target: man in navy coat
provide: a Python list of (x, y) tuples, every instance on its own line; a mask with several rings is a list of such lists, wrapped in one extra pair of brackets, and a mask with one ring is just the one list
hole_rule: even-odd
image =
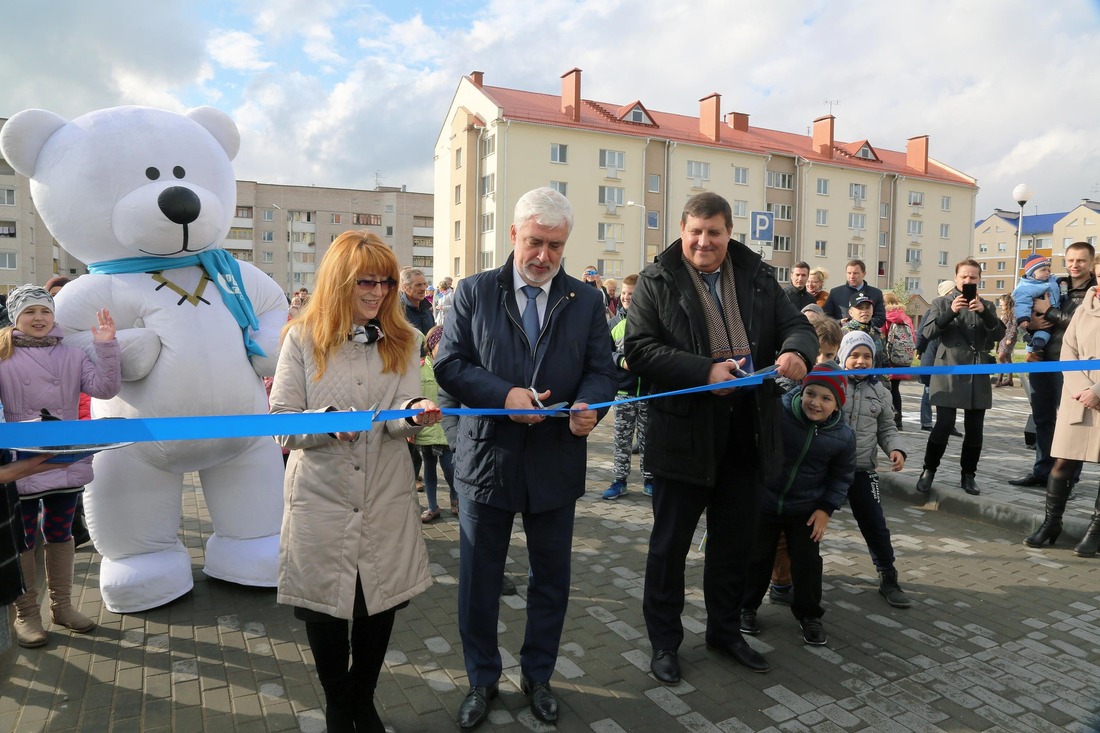
[(463, 729), (475, 728), (487, 718), (490, 699), (496, 696), (502, 665), (496, 641), (500, 590), (515, 514), (522, 514), (530, 564), (525, 638), (520, 654), (522, 691), (531, 697), (531, 711), (545, 723), (557, 720), (557, 701), (548, 683), (555, 666), (568, 601), (575, 502), (584, 492), (588, 435), (607, 410), (587, 410), (588, 405), (613, 400), (617, 382), (601, 293), (562, 272), (560, 263), (573, 223), (572, 207), (562, 194), (546, 187), (527, 192), (518, 200), (510, 233), (514, 251), (503, 266), (459, 281), (435, 365), (438, 385), (466, 407), (529, 410), (564, 401), (575, 409), (567, 415), (461, 415), (455, 454), (455, 483), (460, 505), (459, 625), (470, 689), (460, 708), (458, 722)]

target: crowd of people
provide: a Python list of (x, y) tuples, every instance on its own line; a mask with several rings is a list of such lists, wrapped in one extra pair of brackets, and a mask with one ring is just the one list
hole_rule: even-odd
[[(669, 686), (680, 684), (687, 557), (704, 511), (709, 529), (702, 572), (707, 647), (756, 673), (768, 672), (771, 664), (745, 639), (768, 630), (759, 612), (764, 598), (789, 607), (808, 645), (825, 645), (821, 546), (834, 511), (849, 506), (879, 577), (878, 593), (893, 608), (909, 608), (880, 499), (878, 467), (901, 472), (909, 458), (899, 442), (903, 372), (882, 377), (850, 373), (877, 367), (901, 370), (915, 363), (951, 368), (925, 379), (920, 424), (928, 433), (916, 489), (930, 492), (963, 410), (959, 487), (977, 495), (985, 412), (992, 407), (993, 384), (987, 375), (958, 373), (957, 368), (1011, 360), (1016, 334), (1025, 334), (1028, 361), (1100, 358), (1100, 310), (1091, 245), (1080, 241), (1067, 247), (1065, 277), (1052, 276), (1050, 260), (1032, 255), (1020, 286), (997, 305), (977, 295), (980, 263), (963, 258), (916, 326), (901, 298), (867, 283), (865, 262), (849, 261), (844, 282), (826, 291), (827, 272), (797, 262), (785, 288), (755, 253), (732, 238), (730, 203), (712, 192), (689, 198), (680, 218), (680, 236), (640, 272), (607, 281), (590, 265), (575, 279), (561, 267), (573, 223), (572, 206), (558, 191), (541, 187), (519, 197), (509, 231), (513, 251), (501, 267), (433, 288), (422, 270), (404, 266), (374, 234), (348, 231), (335, 239), (317, 267), (315, 289), (289, 293), (287, 322), (269, 395), (271, 413), (398, 410), (411, 413), (358, 432), (278, 435), (287, 460), (277, 596), (304, 624), (324, 696), (329, 731), (384, 731), (373, 697), (397, 612), (429, 587), (431, 578), (421, 526), (441, 518), (437, 469), (441, 467), (459, 532), (458, 622), (469, 689), (456, 714), (460, 729), (474, 729), (488, 718), (503, 669), (498, 636), (499, 596), (517, 592), (505, 569), (515, 519), (522, 521), (528, 557), (525, 640), (518, 651), (522, 690), (539, 721), (556, 723), (559, 703), (551, 683), (569, 603), (575, 503), (585, 491), (588, 435), (614, 406), (613, 480), (601, 498), (614, 501), (627, 493), (634, 453), (653, 517), (641, 604), (655, 679)], [(5, 454), (0, 476), (6, 491), (0, 510), (0, 603), (15, 603), (17, 641), (26, 648), (47, 643), (37, 595), (34, 543), (42, 531), (53, 622), (81, 634), (96, 625), (70, 604), (73, 561), (72, 516), (92, 467), (89, 459), (59, 467), (42, 456), (12, 462)], [(106, 399), (119, 391), (120, 357), (110, 313), (99, 313), (92, 358), (62, 343), (49, 291), (30, 285), (12, 291), (6, 303), (13, 325), (0, 331), (0, 398), (6, 420), (30, 420), (44, 407), (61, 419), (76, 419), (80, 393)], [(1033, 469), (1012, 483), (1046, 487), (1045, 519), (1026, 544), (1056, 543), (1066, 503), (1085, 461), (1100, 461), (1100, 371), (1032, 373), (1030, 391), (1037, 445)], [(1100, 544), (1100, 493), (1093, 520), (1076, 554), (1094, 556)], [(449, 406), (509, 411), (443, 416)], [(771, 378), (737, 385), (758, 371)], [(706, 385), (713, 389), (647, 398)], [(426, 507), (414, 487), (421, 473)]]

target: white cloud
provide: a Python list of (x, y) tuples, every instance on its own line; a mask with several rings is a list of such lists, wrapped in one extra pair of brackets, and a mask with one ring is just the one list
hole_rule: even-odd
[(257, 71), (270, 68), (273, 64), (262, 59), (262, 45), (259, 39), (249, 33), (241, 31), (219, 31), (212, 34), (207, 42), (207, 51), (211, 58), (224, 68), (237, 71)]

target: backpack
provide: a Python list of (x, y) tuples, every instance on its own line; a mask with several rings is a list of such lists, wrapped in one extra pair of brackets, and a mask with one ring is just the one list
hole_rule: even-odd
[(884, 349), (887, 365), (895, 367), (911, 367), (916, 353), (915, 339), (912, 328), (907, 323), (899, 322), (891, 325), (887, 332), (886, 343)]

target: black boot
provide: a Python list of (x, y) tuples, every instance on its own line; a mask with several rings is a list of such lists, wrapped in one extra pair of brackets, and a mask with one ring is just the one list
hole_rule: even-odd
[(922, 471), (917, 483), (916, 488), (919, 492), (928, 494), (931, 491), (932, 483), (935, 478), (936, 472), (947, 447), (946, 443), (943, 444), (934, 442), (930, 438), (926, 445), (926, 451)]
[(961, 470), (961, 480), (960, 485), (967, 494), (974, 495), (979, 495), (980, 493), (975, 481), (975, 477), (982, 448), (982, 444), (967, 444), (965, 437), (961, 450), (960, 462)]
[(935, 480), (936, 470), (926, 468), (922, 470), (916, 485), (916, 489), (918, 492), (926, 494), (930, 492), (932, 487), (932, 482)]
[(1100, 549), (1100, 492), (1098, 492), (1093, 515), (1088, 528), (1083, 538), (1074, 549), (1074, 554), (1081, 557), (1090, 557), (1095, 556)]
[(896, 569), (879, 570), (880, 580), (879, 593), (885, 598), (889, 605), (896, 608), (909, 608), (911, 603), (898, 584), (898, 575)]
[(1040, 547), (1048, 542), (1053, 546), (1062, 529), (1062, 520), (1072, 480), (1055, 478), (1053, 475), (1048, 478), (1045, 502), (1045, 514), (1043, 522), (1035, 532), (1023, 540), (1029, 547)]
[(976, 485), (975, 474), (971, 473), (962, 474), (960, 484), (961, 488), (969, 495), (979, 495), (980, 491)]

